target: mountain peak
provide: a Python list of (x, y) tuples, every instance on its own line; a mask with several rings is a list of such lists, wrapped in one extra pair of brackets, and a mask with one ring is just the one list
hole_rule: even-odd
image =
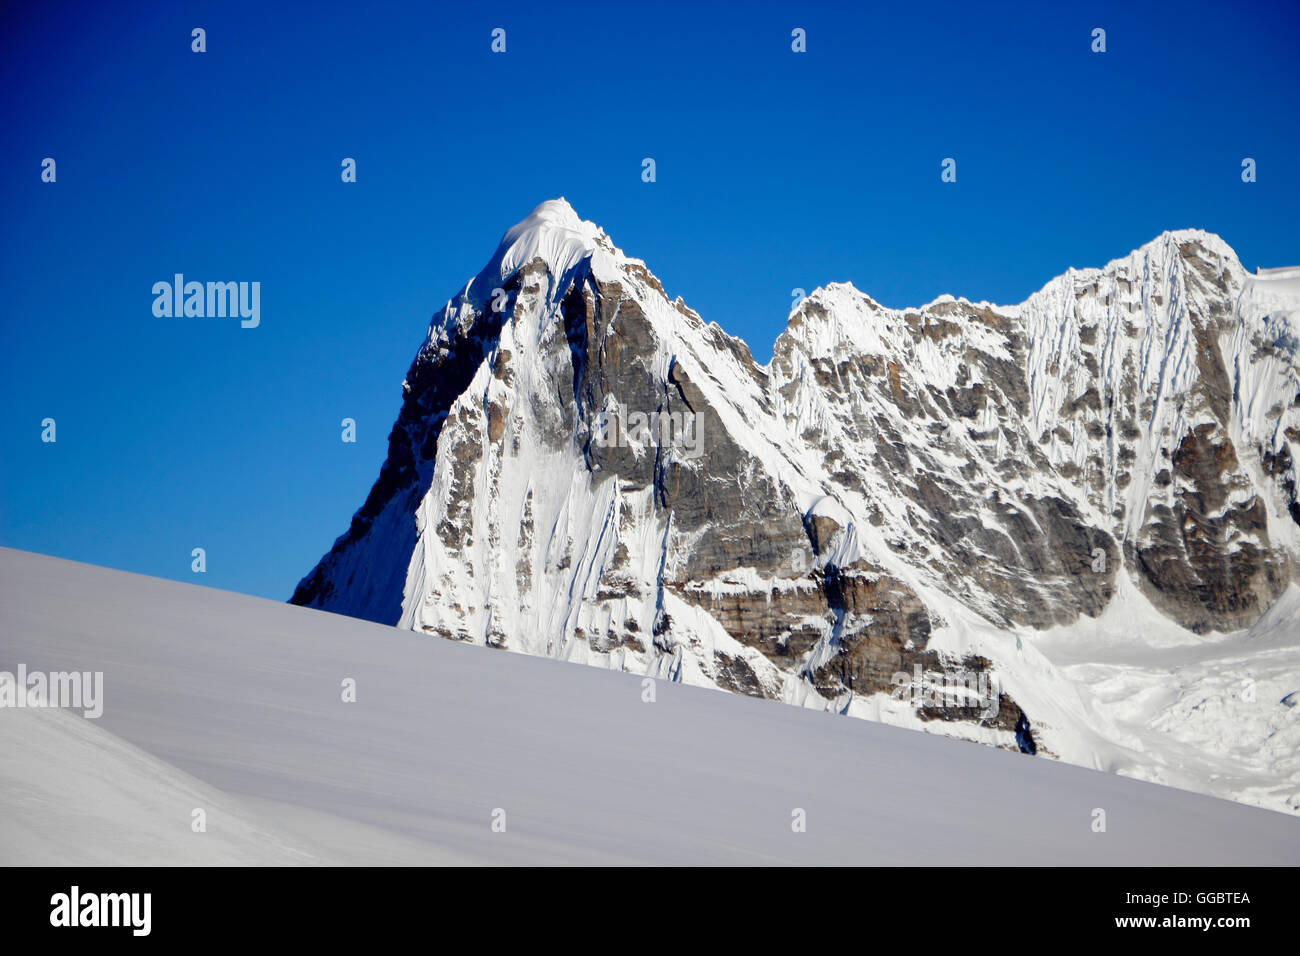
[(548, 199), (538, 205), (524, 218), (506, 231), (502, 239), (502, 245), (510, 245), (524, 238), (536, 233), (556, 230), (581, 234), (600, 230), (595, 224), (582, 220), (563, 196), (555, 199)]
[(557, 198), (545, 200), (533, 209), (529, 216), (515, 227), (516, 228), (530, 222), (549, 223), (557, 224), (567, 228), (576, 228), (582, 221), (566, 198), (562, 196)]
[(581, 261), (589, 257), (601, 246), (611, 248), (603, 230), (593, 222), (581, 219), (565, 199), (561, 197), (542, 202), (525, 218), (506, 231), (493, 258), (486, 271), (495, 279), (506, 279), (520, 268), (537, 258), (543, 259), (557, 277), (563, 276)]
[[(1184, 228), (1163, 231), (1156, 237), (1134, 250), (1130, 255), (1157, 253), (1167, 250), (1181, 250), (1184, 245), (1191, 243), (1196, 245), (1206, 252), (1226, 261), (1239, 262), (1235, 250), (1220, 236), (1213, 232), (1196, 228)], [(1124, 260), (1116, 260), (1105, 267), (1110, 268), (1114, 263)]]

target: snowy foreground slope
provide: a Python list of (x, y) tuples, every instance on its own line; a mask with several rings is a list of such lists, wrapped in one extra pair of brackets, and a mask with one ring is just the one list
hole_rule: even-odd
[[(0, 708), (0, 863), (327, 863), (331, 862), (993, 864), (1300, 864), (1300, 822), (1280, 814), (938, 736), (659, 681), (655, 703), (643, 703), (641, 678), (462, 644), (273, 602), (0, 548), (0, 669), (103, 671), (104, 711), (96, 721), (65, 711)], [(190, 832), (191, 811), (208, 810), (207, 833)], [(356, 703), (340, 700), (345, 676), (357, 681)], [(807, 832), (791, 832), (793, 809), (806, 811)], [(1094, 808), (1106, 810), (1106, 833), (1092, 832)], [(496, 808), (505, 810), (505, 833), (490, 829)]]
[(1016, 306), (942, 297), (917, 309), (888, 309), (848, 284), (830, 283), (794, 306), (765, 366), (739, 341), (666, 294), (659, 279), (562, 200), (547, 201), (506, 233), (485, 267), (436, 314), (402, 385), (401, 405), (377, 481), (346, 531), (296, 589), (292, 602), (455, 640), (880, 720), (1176, 785), (1292, 813), (1300, 809), (1300, 499), (1300, 281), (1293, 270), (1251, 275), (1222, 238), (1199, 230), (1170, 231), (1100, 268), (1071, 269)]

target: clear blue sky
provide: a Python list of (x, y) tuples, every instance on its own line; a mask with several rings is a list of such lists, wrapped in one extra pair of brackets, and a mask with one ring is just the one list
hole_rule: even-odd
[[(487, 262), (501, 233), (544, 199), (563, 195), (707, 318), (744, 337), (763, 361), (788, 312), (792, 289), (846, 279), (889, 306), (920, 304), (942, 293), (1016, 303), (1068, 266), (1102, 265), (1170, 228), (1202, 227), (1222, 234), (1249, 267), (1300, 263), (1300, 65), (1297, 3), (1092, 3), (821, 5), (518, 4), (399, 4), (45, 3), (6, 4), (0, 29), (3, 338), (0, 361), (0, 544), (282, 599), (347, 526), (379, 471), (405, 372), (432, 314)], [(261, 327), (243, 331), (234, 320), (154, 318), (151, 286), (179, 271), (191, 279), (261, 281)], [(191, 548), (207, 549), (208, 574), (191, 574)], [(358, 183), (340, 182), (342, 157), (358, 159)], [(940, 183), (942, 158), (958, 159), (958, 183)], [(1257, 159), (1258, 183), (1241, 183), (1241, 158)], [(492, 28), (507, 29), (507, 53), (489, 52)], [(357, 444), (339, 441), (343, 417), (358, 421)], [(207, 53), (191, 53), (191, 28), (207, 29)], [(790, 52), (792, 28), (807, 30), (807, 54)], [(1107, 53), (1090, 52), (1092, 28), (1107, 29)], [(57, 419), (57, 444), (40, 442), (43, 418)], [(658, 182), (641, 182), (641, 159), (656, 158)], [(42, 158), (56, 158), (57, 183), (41, 183)]]

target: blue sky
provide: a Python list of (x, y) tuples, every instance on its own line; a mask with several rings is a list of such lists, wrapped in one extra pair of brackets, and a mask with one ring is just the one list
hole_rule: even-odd
[[(0, 281), (5, 291), (0, 377), (0, 544), (284, 600), (347, 525), (379, 471), (405, 372), (432, 314), (487, 262), (502, 232), (544, 199), (564, 195), (704, 316), (746, 339), (762, 361), (783, 326), (794, 288), (847, 280), (889, 306), (917, 305), (944, 293), (1015, 303), (1070, 266), (1102, 265), (1170, 228), (1202, 227), (1222, 234), (1249, 267), (1300, 263), (1297, 5), (1234, 3), (947, 5), (700, 5), (442, 4), (80, 4), (10, 3), (0, 15), (0, 113), (7, 145), (0, 153)], [(242, 330), (236, 320), (154, 318), (151, 286), (181, 271), (190, 279), (260, 281), (261, 326)], [(340, 182), (341, 158), (357, 158), (358, 182)], [(957, 183), (940, 183), (942, 158), (957, 159)], [(207, 550), (207, 574), (191, 573), (191, 548)], [(792, 28), (807, 30), (807, 54), (790, 52)], [(507, 53), (490, 52), (492, 28), (507, 29)], [(1107, 29), (1107, 53), (1090, 52), (1092, 28)], [(207, 30), (207, 53), (191, 53), (191, 28)], [(1257, 159), (1258, 182), (1241, 183), (1242, 158)], [(340, 442), (342, 418), (358, 421), (357, 443)], [(657, 183), (641, 182), (642, 158), (656, 159)], [(57, 160), (57, 182), (40, 182), (43, 158)], [(57, 420), (57, 443), (40, 441), (44, 418)]]

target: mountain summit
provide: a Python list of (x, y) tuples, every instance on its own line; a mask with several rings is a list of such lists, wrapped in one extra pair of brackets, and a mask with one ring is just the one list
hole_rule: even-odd
[(819, 288), (794, 308), (766, 366), (745, 345), (667, 294), (643, 262), (626, 256), (560, 198), (546, 202), (506, 233), (487, 267), (436, 315), (403, 383), (403, 400), (379, 477), (345, 534), (298, 586), (292, 602), (446, 637), (934, 729), (995, 744), (1103, 766), (1099, 741), (1124, 737), (1035, 646), (1035, 635), (1107, 621), (1150, 630), (1132, 639), (1183, 643), (1252, 626), (1288, 592), (1300, 566), (1296, 455), (1300, 450), (1299, 292), (1288, 278), (1249, 275), (1220, 237), (1196, 230), (1168, 232), (1106, 267), (1067, 271), (1019, 305), (1004, 307), (945, 296), (919, 309), (888, 310), (846, 283)]

